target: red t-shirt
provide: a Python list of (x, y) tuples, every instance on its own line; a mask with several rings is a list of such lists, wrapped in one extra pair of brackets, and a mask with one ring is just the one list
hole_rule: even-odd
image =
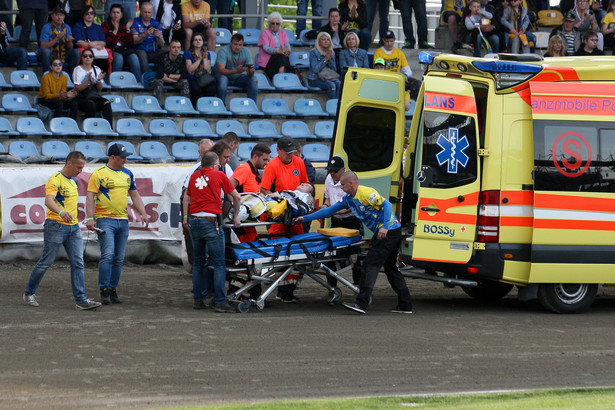
[(256, 176), (252, 170), (252, 168), (248, 162), (246, 162), (235, 169), (232, 178), (236, 180), (238, 184), (237, 188), (242, 187), (242, 192), (247, 192), (258, 193), (260, 186)]
[(221, 191), (227, 194), (231, 192), (235, 189), (230, 181), (223, 172), (209, 168), (203, 168), (201, 174), (201, 170), (197, 170), (191, 175), (186, 194), (190, 196), (191, 200), (189, 208), (189, 214), (193, 215), (199, 212), (205, 212), (213, 214), (222, 214), (221, 206), (222, 202)]
[(301, 158), (294, 156), (289, 164), (284, 164), (279, 157), (276, 157), (269, 162), (265, 168), (261, 184), (261, 188), (274, 192), (278, 192), (284, 190), (294, 190), (302, 183), (309, 183), (304, 161)]

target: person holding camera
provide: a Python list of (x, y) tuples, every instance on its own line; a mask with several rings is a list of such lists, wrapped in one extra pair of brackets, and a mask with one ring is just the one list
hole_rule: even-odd
[(217, 68), (218, 97), (226, 104), (227, 88), (229, 85), (238, 87), (243, 89), (247, 89), (247, 97), (257, 102), (257, 92), (258, 94), (257, 82), (254, 76), (255, 71), (252, 56), (249, 50), (243, 47), (244, 43), (244, 39), (242, 34), (237, 33), (232, 36), (230, 45), (219, 48), (216, 64)]
[(131, 28), (133, 42), (135, 46), (141, 69), (141, 73), (149, 72), (149, 63), (155, 61), (158, 55), (158, 51), (164, 47), (164, 41), (162, 33), (162, 26), (158, 21), (152, 18), (154, 12), (153, 5), (149, 2), (143, 2), (140, 8), (140, 17), (134, 19)]
[(127, 23), (124, 17), (124, 11), (121, 5), (117, 4), (113, 4), (110, 9), (109, 15), (106, 21), (102, 25), (106, 39), (106, 47), (113, 51), (113, 60), (112, 67), (113, 71), (122, 71), (126, 62), (139, 83), (141, 81), (141, 69), (138, 57), (133, 46), (133, 40), (130, 28), (130, 22)]
[[(99, 95), (103, 88), (103, 83), (106, 73), (94, 65), (94, 54), (92, 49), (87, 48), (82, 52), (80, 64), (73, 70), (73, 77), (74, 89), (77, 93), (76, 101), (78, 109), (85, 112), (85, 117), (90, 118), (95, 117), (97, 111), (102, 111), (103, 117), (112, 125), (112, 110), (110, 101)], [(71, 111), (71, 114), (75, 120), (77, 114)]]

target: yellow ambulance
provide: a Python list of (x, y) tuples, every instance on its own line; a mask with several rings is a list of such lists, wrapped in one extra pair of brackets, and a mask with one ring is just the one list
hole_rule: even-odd
[(404, 84), (401, 75), (372, 70), (351, 68), (345, 74), (335, 131), (334, 154), (345, 158), (349, 169), (356, 172), (363, 184), (373, 186), (398, 206), (405, 234), (401, 249), (403, 261), (414, 268), (403, 272), (408, 276), (440, 281), (452, 286), (459, 285), (473, 298), (496, 299), (506, 295), (517, 285), (520, 300), (538, 299), (549, 310), (560, 313), (577, 313), (590, 307), (600, 284), (615, 285), (615, 57), (573, 57), (544, 59), (535, 55), (503, 55), (481, 58), (423, 52), (418, 57), (424, 68), (424, 81), (416, 103), (408, 138), (404, 139), (405, 117), (403, 102)]

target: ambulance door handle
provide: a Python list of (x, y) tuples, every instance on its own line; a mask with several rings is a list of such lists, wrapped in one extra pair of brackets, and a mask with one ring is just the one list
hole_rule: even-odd
[(439, 208), (423, 207), (421, 207), (421, 210), (427, 212), (439, 212), (440, 210)]

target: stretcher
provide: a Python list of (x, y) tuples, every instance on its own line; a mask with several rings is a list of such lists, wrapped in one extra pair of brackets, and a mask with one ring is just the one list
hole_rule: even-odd
[[(328, 235), (316, 232), (305, 233), (286, 238), (281, 238), (234, 244), (230, 247), (232, 256), (227, 258), (227, 273), (245, 281), (244, 286), (227, 296), (229, 303), (236, 303), (239, 312), (246, 313), (253, 304), (260, 310), (264, 309), (266, 299), (293, 270), (314, 280), (328, 290), (333, 296), (328, 302), (332, 304), (341, 299), (342, 293), (340, 288), (331, 286), (323, 276), (333, 277), (358, 295), (359, 289), (341, 275), (352, 270), (354, 263), (364, 241), (358, 230), (353, 236), (330, 236), (337, 228), (323, 231)], [(245, 298), (245, 294), (259, 284), (263, 285), (263, 291), (257, 299)]]

